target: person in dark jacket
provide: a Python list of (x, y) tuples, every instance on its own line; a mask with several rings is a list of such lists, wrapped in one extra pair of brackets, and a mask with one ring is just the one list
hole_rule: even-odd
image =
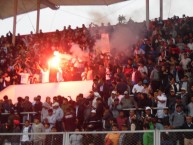
[[(190, 132), (188, 131), (187, 133), (186, 131), (183, 133), (184, 137), (184, 145), (189, 145), (193, 144), (193, 135), (192, 131)], [(193, 126), (192, 117), (190, 116), (186, 116), (186, 121), (182, 127), (182, 129), (186, 129), (193, 130)]]
[[(62, 145), (62, 135), (60, 134), (50, 134), (46, 136), (45, 145)], [(51, 132), (55, 132), (53, 133), (57, 132), (57, 131), (56, 127), (52, 127), (51, 130)]]
[[(20, 143), (20, 135), (14, 135), (10, 137), (10, 139), (11, 145), (19, 145)], [(20, 126), (20, 121), (18, 120), (14, 120), (13, 123), (14, 124), (13, 128), (12, 133), (20, 133), (21, 131), (20, 127), (19, 124)]]

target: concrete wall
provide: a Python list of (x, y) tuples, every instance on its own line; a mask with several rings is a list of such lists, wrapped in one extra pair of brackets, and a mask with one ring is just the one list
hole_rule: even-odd
[(4, 99), (3, 98), (4, 95), (8, 95), (8, 96), (14, 103), (17, 102), (17, 97), (21, 96), (22, 97), (28, 96), (30, 97), (30, 101), (33, 101), (33, 98), (38, 95), (41, 95), (42, 97), (41, 101), (44, 102), (46, 97), (49, 96), (52, 98), (53, 96), (60, 95), (65, 96), (63, 97), (71, 96), (74, 101), (79, 93), (83, 93), (85, 97), (88, 95), (90, 90), (92, 90), (92, 81), (71, 81), (73, 82), (69, 82), (51, 83), (38, 84), (20, 85), (12, 85), (6, 88), (0, 92), (0, 99)]

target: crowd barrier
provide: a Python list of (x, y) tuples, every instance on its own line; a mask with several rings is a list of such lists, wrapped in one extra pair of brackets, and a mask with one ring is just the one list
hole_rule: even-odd
[[(143, 137), (144, 133), (148, 134), (148, 136), (152, 141), (154, 145), (172, 145), (176, 144), (181, 145), (188, 139), (183, 135), (188, 133), (192, 135), (193, 134), (193, 130), (138, 130), (136, 131), (93, 131), (87, 132), (89, 131), (77, 132), (61, 132), (39, 133), (28, 133), (28, 134), (31, 138), (31, 144), (36, 145), (36, 144), (41, 145), (74, 145), (73, 143), (74, 141), (76, 145), (105, 145), (105, 139), (108, 133), (109, 134), (117, 134), (120, 136), (118, 137), (119, 143), (116, 145), (122, 144), (120, 145), (124, 145), (124, 141), (126, 141), (126, 145), (143, 145)], [(21, 145), (22, 134), (23, 133), (0, 133), (0, 144), (3, 145), (7, 145), (11, 144), (11, 141), (14, 140), (14, 141), (18, 139), (18, 141), (19, 145)], [(121, 137), (125, 136), (125, 138)], [(121, 140), (122, 138), (122, 142), (120, 142)]]

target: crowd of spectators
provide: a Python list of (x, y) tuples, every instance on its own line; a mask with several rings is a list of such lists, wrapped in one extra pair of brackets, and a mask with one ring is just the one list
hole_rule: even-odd
[[(76, 100), (72, 100), (69, 96), (49, 96), (43, 103), (40, 96), (35, 97), (32, 103), (27, 95), (25, 98), (19, 97), (17, 103), (13, 104), (11, 100), (6, 95), (0, 102), (0, 106), (1, 112), (10, 112), (7, 118), (1, 114), (1, 132), (14, 132), (19, 121), (28, 123), (34, 120), (32, 127), (32, 132), (38, 132), (37, 123), (41, 131), (74, 131), (82, 130), (91, 131), (95, 130), (100, 131), (134, 130), (163, 129), (193, 129), (192, 119), (193, 115), (193, 23), (193, 19), (185, 16), (181, 18), (175, 16), (165, 21), (158, 19), (151, 22), (148, 32), (145, 27), (143, 32), (147, 32), (146, 34), (140, 35), (138, 42), (129, 48), (133, 54), (131, 55), (124, 52), (118, 53), (113, 56), (102, 54), (90, 58), (83, 66), (84, 71), (80, 77), (84, 76), (84, 80), (93, 79), (92, 89), (89, 96), (77, 95)], [(6, 71), (2, 73), (2, 80), (7, 86), (10, 83), (17, 84), (17, 75), (18, 71), (23, 71), (36, 70), (36, 66), (33, 65), (35, 60), (40, 60), (39, 64), (44, 64), (43, 60), (55, 50), (68, 52), (70, 48), (64, 40), (76, 41), (80, 45), (82, 49), (89, 48), (91, 52), (95, 41), (98, 36), (92, 36), (90, 30), (83, 26), (80, 30), (81, 36), (80, 40), (77, 33), (73, 33), (77, 31), (68, 28), (61, 32), (57, 32), (48, 37), (41, 33), (37, 35), (32, 35), (24, 37), (17, 37), (17, 47), (10, 46), (10, 36), (1, 38), (2, 51), (1, 52), (1, 65)], [(193, 137), (191, 133), (177, 133), (173, 134), (163, 133), (162, 138), (162, 143), (176, 144), (179, 139), (180, 145), (187, 144), (192, 141)], [(131, 136), (123, 137), (123, 135), (107, 134), (105, 139), (108, 143), (110, 138), (113, 144), (123, 144), (124, 140), (128, 137), (136, 143), (141, 140), (140, 136), (131, 138)], [(143, 145), (153, 144), (153, 138), (152, 134), (145, 133), (143, 136)], [(86, 138), (88, 137), (79, 136), (79, 140), (87, 142), (82, 144), (90, 144), (94, 141)], [(33, 111), (37, 113), (28, 117), (19, 113), (23, 112), (28, 112)], [(114, 27), (109, 25), (104, 32), (112, 32)], [(67, 50), (57, 50), (64, 47)], [(7, 79), (8, 76), (12, 76), (12, 79)], [(95, 26), (93, 29), (101, 30)], [(126, 145), (132, 142), (125, 142)], [(56, 45), (66, 45), (62, 47)], [(157, 110), (152, 109), (157, 106)], [(20, 129), (18, 132), (25, 131)], [(132, 24), (136, 22), (128, 22)], [(36, 141), (42, 141), (41, 139)]]

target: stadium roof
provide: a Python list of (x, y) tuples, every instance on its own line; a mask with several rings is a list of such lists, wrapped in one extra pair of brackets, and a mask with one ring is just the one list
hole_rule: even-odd
[[(40, 9), (48, 7), (52, 9), (58, 9), (60, 5), (61, 6), (70, 6), (75, 5), (73, 6), (88, 5), (109, 5), (120, 2), (126, 1), (128, 0), (40, 0)], [(3, 19), (14, 16), (14, 0), (0, 0), (0, 19)], [(37, 0), (18, 0), (18, 4), (17, 15), (23, 14), (29, 12), (37, 10)]]

